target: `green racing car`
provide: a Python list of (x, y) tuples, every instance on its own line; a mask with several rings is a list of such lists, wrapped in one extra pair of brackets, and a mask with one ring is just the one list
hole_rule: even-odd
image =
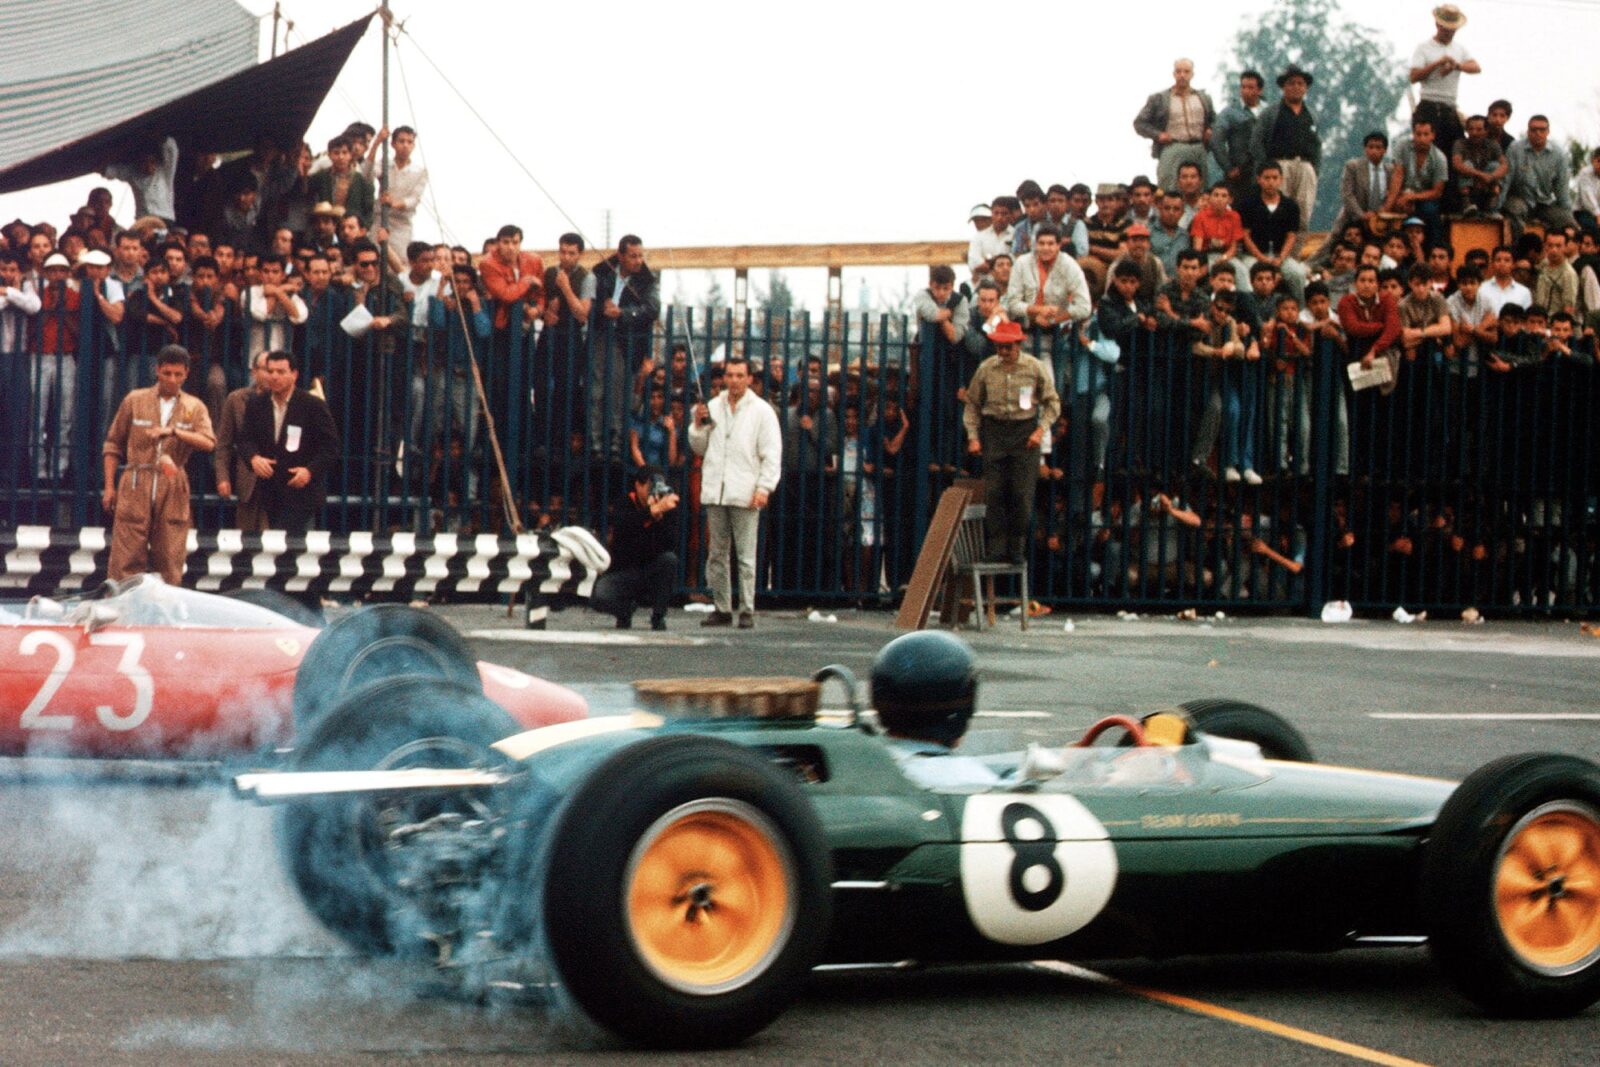
[[(630, 1042), (659, 1046), (717, 1046), (740, 1042), (780, 1015), (815, 965), (1108, 959), (1426, 942), (1450, 982), (1492, 1015), (1569, 1016), (1600, 999), (1600, 767), (1571, 755), (1528, 754), (1493, 761), (1460, 783), (1316, 764), (1298, 731), (1270, 711), (1232, 701), (1199, 701), (1137, 718), (1114, 716), (1094, 724), (1077, 744), (980, 757), (898, 750), (874, 679), (879, 715), (818, 716), (815, 701), (762, 718), (691, 700), (660, 711), (588, 719), (522, 732), (483, 697), (431, 679), (392, 678), (320, 725), (292, 771), (237, 776), (235, 790), (257, 802), (283, 804), (280, 828), (288, 871), (313, 913), (354, 946), (372, 954), (426, 957), (469, 989), (538, 989)], [(909, 688), (908, 707), (949, 701), (936, 669)], [(971, 773), (927, 786), (925, 770), (954, 768), (961, 759)]]

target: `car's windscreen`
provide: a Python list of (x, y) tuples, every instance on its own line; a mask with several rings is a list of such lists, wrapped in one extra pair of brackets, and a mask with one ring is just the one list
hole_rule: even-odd
[(228, 597), (167, 585), (154, 576), (145, 575), (106, 585), (90, 593), (59, 599), (36, 597), (18, 611), (15, 605), (0, 609), (0, 624), (40, 623), (44, 622), (84, 624), (94, 615), (99, 621), (116, 625), (268, 629), (295, 629), (299, 624), (268, 609)]

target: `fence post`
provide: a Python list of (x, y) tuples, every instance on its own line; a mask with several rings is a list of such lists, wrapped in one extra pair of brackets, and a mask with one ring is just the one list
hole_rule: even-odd
[(1330, 541), (1333, 469), (1336, 445), (1332, 438), (1335, 422), (1333, 415), (1336, 391), (1343, 388), (1341, 373), (1343, 365), (1338, 348), (1325, 338), (1319, 338), (1315, 347), (1311, 450), (1313, 499), (1306, 562), (1306, 603), (1301, 607), (1306, 614), (1315, 617), (1329, 598)]

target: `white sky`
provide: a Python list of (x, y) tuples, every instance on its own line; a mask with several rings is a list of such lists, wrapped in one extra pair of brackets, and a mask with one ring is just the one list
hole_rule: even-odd
[[(1148, 93), (1170, 83), (1171, 59), (1186, 54), (1197, 62), (1196, 84), (1225, 99), (1215, 74), (1243, 18), (1263, 5), (1235, 0), (1149, 0), (1135, 19), (1125, 5), (1053, 4), (1035, 27), (1005, 24), (974, 3), (816, 0), (803, 8), (703, 0), (670, 4), (618, 0), (606, 5), (395, 0), (406, 30), (392, 56), (390, 123), (416, 125), (434, 192), (418, 219), (418, 237), (444, 234), (474, 248), (505, 221), (523, 226), (529, 247), (548, 247), (570, 225), (428, 64), (417, 41), (594, 243), (604, 241), (609, 208), (612, 238), (635, 231), (651, 246), (964, 239), (966, 210), (1032, 177), (1042, 182), (1121, 180), (1153, 169), (1146, 142), (1134, 135), (1130, 121)], [(1600, 140), (1600, 87), (1588, 57), (1600, 35), (1600, 0), (1463, 0), (1470, 22), (1458, 37), (1482, 62), (1485, 74), (1463, 78), (1461, 105), (1476, 112), (1501, 95), (1513, 101), (1515, 132), (1535, 110), (1551, 115), (1556, 139)], [(375, 27), (366, 35), (307, 136), (317, 148), (355, 116), (380, 125), (380, 37)], [(1401, 64), (1433, 28), (1426, 0), (1344, 0), (1344, 14), (1388, 37)], [(0, 217), (64, 219), (99, 179), (86, 178), (0, 198)], [(297, 45), (360, 16), (371, 0), (285, 0)], [(846, 303), (854, 306), (863, 275), (882, 296), (899, 289), (908, 272), (895, 270), (846, 274)], [(820, 307), (824, 272), (788, 271), (786, 277), (809, 307)], [(709, 279), (699, 272), (666, 283), (664, 295), (700, 295)], [(119, 217), (131, 216), (131, 194), (112, 182)], [(245, 0), (244, 7), (271, 15), (269, 0)], [(1060, 43), (1029, 55), (1037, 41)]]

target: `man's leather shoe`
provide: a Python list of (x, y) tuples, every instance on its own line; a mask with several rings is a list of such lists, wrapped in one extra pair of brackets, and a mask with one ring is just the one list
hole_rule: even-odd
[(714, 610), (699, 624), (703, 627), (724, 627), (732, 625), (733, 618), (731, 614), (718, 610)]
[(747, 612), (740, 615), (738, 621), (738, 628), (743, 629), (753, 629), (755, 625), (755, 620), (752, 613)]

